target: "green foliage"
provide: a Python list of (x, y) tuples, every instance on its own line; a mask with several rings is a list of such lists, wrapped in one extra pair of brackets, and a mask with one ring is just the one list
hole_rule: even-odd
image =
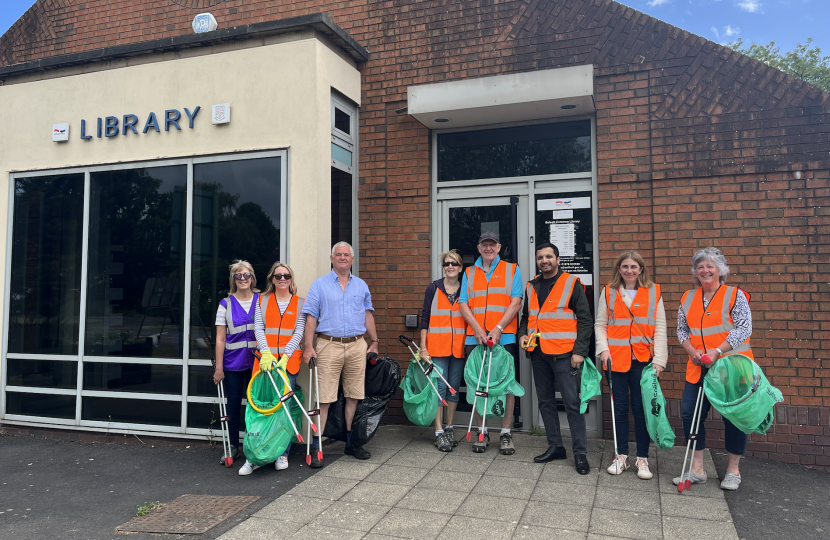
[(826, 92), (830, 92), (830, 55), (823, 56), (820, 48), (816, 46), (811, 48), (812, 38), (808, 38), (806, 44), (797, 44), (794, 50), (782, 54), (779, 47), (772, 40), (767, 46), (754, 43), (747, 47), (743, 48), (743, 40), (739, 39), (735, 42), (726, 45), (732, 49), (805, 81), (821, 89)]
[(158, 501), (153, 502), (146, 502), (142, 505), (138, 507), (136, 517), (141, 517), (146, 515), (153, 511), (157, 510), (163, 507), (165, 503), (161, 503)]

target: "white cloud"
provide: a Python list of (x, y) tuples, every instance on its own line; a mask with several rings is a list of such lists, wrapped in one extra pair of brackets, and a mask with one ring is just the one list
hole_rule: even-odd
[(651, 1), (647, 2), (647, 6), (652, 7), (663, 5), (669, 2), (669, 0), (649, 0)]
[(760, 0), (738, 0), (737, 5), (743, 10), (751, 13), (755, 13), (760, 11), (762, 6)]
[(715, 35), (718, 40), (725, 40), (729, 38), (733, 38), (739, 35), (741, 31), (739, 27), (733, 27), (730, 25), (726, 25), (720, 30), (714, 26), (710, 29)]

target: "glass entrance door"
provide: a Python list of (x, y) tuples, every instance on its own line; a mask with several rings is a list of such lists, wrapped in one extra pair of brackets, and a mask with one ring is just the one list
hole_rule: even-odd
[[(528, 223), (526, 218), (528, 210), (528, 197), (498, 197), (442, 201), (440, 214), (441, 232), (441, 252), (454, 248), (462, 257), (465, 268), (474, 265), (479, 256), (477, 245), (479, 236), (485, 232), (493, 232), (499, 235), (501, 245), (500, 258), (508, 262), (518, 263), (524, 280), (529, 270), (524, 262), (528, 260)], [(473, 407), (467, 403), (467, 389), (463, 381), (459, 390), (460, 400), (454, 420), (455, 425), (467, 425)], [(524, 398), (517, 400), (514, 422), (515, 427), (522, 427), (523, 423), (522, 411), (531, 411), (529, 391)], [(520, 361), (517, 366), (517, 380), (524, 385), (527, 391), (530, 381), (530, 371), (528, 362)], [(487, 422), (489, 427), (496, 428), (500, 426), (500, 419), (491, 417)], [(440, 278), (442, 274), (440, 265), (434, 265), (436, 273), (434, 279)]]

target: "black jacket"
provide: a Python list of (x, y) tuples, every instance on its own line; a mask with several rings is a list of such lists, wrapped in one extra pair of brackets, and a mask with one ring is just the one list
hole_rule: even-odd
[[(593, 320), (584, 287), (580, 285), (574, 287), (568, 303), (569, 309), (573, 310), (577, 319), (577, 336), (572, 353), (563, 354), (556, 358), (567, 357), (576, 354), (584, 357), (588, 356), (593, 330)], [(530, 299), (525, 295), (517, 337), (527, 335), (528, 304)], [(538, 298), (540, 295), (541, 275), (528, 282), (533, 286)], [(549, 357), (541, 352), (540, 346), (531, 354), (535, 357)], [(562, 273), (561, 268), (554, 277), (558, 280)]]

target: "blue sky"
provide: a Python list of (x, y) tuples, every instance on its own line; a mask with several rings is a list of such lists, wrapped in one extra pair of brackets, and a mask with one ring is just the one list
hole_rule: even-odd
[[(830, 54), (830, 37), (821, 31), (830, 19), (830, 0), (623, 0), (623, 4), (630, 6), (676, 26), (720, 43), (726, 43), (742, 37), (747, 44), (753, 41), (764, 44), (774, 40), (784, 52), (790, 50), (798, 43), (804, 43), (808, 37), (813, 37), (815, 45), (821, 47), (825, 54)], [(32, 4), (33, 0), (0, 0), (0, 34), (4, 33)]]

